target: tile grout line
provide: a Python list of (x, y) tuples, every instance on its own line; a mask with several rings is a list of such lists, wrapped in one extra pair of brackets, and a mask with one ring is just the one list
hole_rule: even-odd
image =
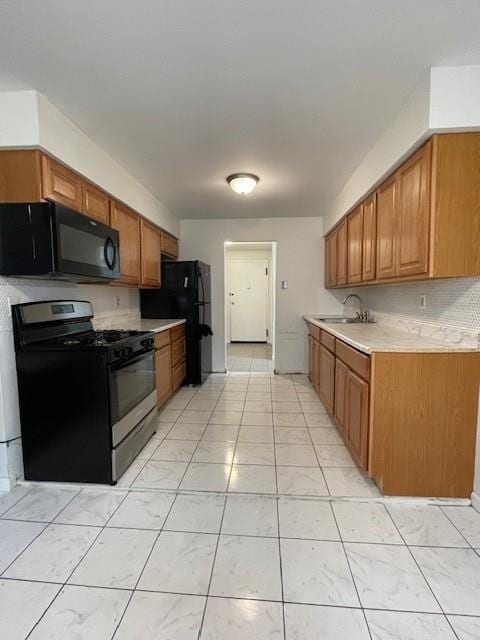
[(217, 556), (223, 524), (227, 503), (228, 497), (225, 497), (220, 521), (220, 525), (219, 530), (217, 535), (217, 539), (212, 563), (209, 580), (205, 596), (205, 604), (197, 636), (197, 638), (200, 638), (202, 633), (208, 602), (210, 595), (211, 586), (213, 578)]
[[(26, 639), (28, 639), (57, 599), (67, 585), (68, 581), (82, 561), (83, 561), (106, 527), (106, 523), (100, 529), (84, 553), (68, 575), (65, 581), (61, 583), (53, 583), (55, 584), (59, 584), (59, 589), (54, 597), (27, 635)], [(74, 498), (81, 494), (86, 489), (81, 489), (75, 494), (69, 502), (55, 517), (57, 517), (73, 502)], [(77, 525), (72, 525), (57, 523), (53, 519), (48, 525), (48, 526), (56, 524), (56, 526), (75, 526)], [(128, 491), (121, 501), (117, 508), (119, 508), (128, 495)], [(98, 528), (92, 526), (89, 528)]]
[(282, 608), (283, 630), (283, 636), (284, 640), (287, 640), (286, 635), (286, 629), (285, 606), (284, 579), (283, 576), (283, 568), (281, 546), (280, 520), (279, 509), (279, 497), (276, 500), (276, 508), (277, 522), (279, 559), (280, 569), (281, 594), (282, 600)]
[(407, 549), (409, 554), (422, 577), (426, 584), (433, 598), (434, 599), (452, 631), (455, 637), (458, 638), (458, 637), (445, 612), (430, 583), (427, 579), (420, 565), (411, 550), (407, 544), (405, 539), (390, 512), (388, 508), (385, 506), (385, 510), (387, 513), (404, 544)]
[(161, 534), (164, 529), (165, 524), (177, 499), (177, 495), (172, 502), (163, 523), (161, 528), (158, 532), (156, 537), (140, 572), (134, 587), (131, 591), (130, 596), (111, 637), (111, 640), (113, 640), (123, 620), (127, 610), (130, 604), (137, 589), (139, 583), (152, 554), (154, 549)]
[(332, 504), (330, 504), (330, 509), (331, 513), (336, 525), (345, 558), (349, 571), (355, 590), (357, 597), (370, 638), (372, 639), (372, 633), (368, 621), (358, 589), (353, 572), (350, 561), (345, 545), (335, 512), (333, 508)]

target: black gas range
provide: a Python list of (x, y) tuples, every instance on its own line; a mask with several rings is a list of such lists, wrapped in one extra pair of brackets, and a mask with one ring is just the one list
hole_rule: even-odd
[(25, 478), (29, 480), (69, 481), (115, 484), (156, 429), (156, 397), (154, 336), (152, 332), (125, 330), (94, 330), (92, 325), (93, 311), (90, 302), (62, 300), (15, 305), (12, 309), (16, 355)]

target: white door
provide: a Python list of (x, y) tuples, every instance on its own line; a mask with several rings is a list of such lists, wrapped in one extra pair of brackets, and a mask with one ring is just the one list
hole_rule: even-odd
[(268, 285), (268, 262), (261, 260), (231, 261), (229, 269), (229, 293), (230, 315), (230, 341), (265, 342), (267, 338), (267, 307)]

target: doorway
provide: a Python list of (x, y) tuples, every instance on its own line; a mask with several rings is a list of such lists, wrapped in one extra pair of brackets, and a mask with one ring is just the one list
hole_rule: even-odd
[(275, 253), (276, 247), (274, 242), (226, 242), (225, 247), (225, 317), (226, 353), (227, 371), (270, 372), (274, 371), (275, 303), (274, 295), (275, 287)]

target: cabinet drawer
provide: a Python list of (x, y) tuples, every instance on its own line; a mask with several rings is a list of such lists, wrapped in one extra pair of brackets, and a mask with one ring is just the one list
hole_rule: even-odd
[(185, 359), (186, 351), (186, 341), (184, 337), (179, 339), (172, 342), (172, 363), (174, 366), (181, 362), (181, 361)]
[(335, 353), (335, 338), (329, 333), (323, 330), (321, 330), (320, 336), (320, 340), (321, 344), (327, 348), (327, 349), (333, 353)]
[(170, 344), (170, 330), (165, 330), (161, 332), (160, 332), (155, 335), (155, 347), (157, 350), (165, 346)]
[(370, 377), (370, 357), (360, 352), (341, 341), (336, 339), (335, 351), (338, 358), (344, 362), (347, 366), (364, 379), (368, 381)]
[(173, 327), (170, 331), (171, 331), (171, 340), (174, 341), (179, 339), (185, 336), (185, 324), (184, 324)]
[(320, 341), (320, 333), (321, 331), (319, 327), (315, 325), (308, 323), (308, 331), (311, 336), (318, 341)]
[(172, 381), (173, 391), (175, 391), (182, 383), (185, 379), (186, 375), (186, 365), (185, 361), (183, 361), (172, 368)]

